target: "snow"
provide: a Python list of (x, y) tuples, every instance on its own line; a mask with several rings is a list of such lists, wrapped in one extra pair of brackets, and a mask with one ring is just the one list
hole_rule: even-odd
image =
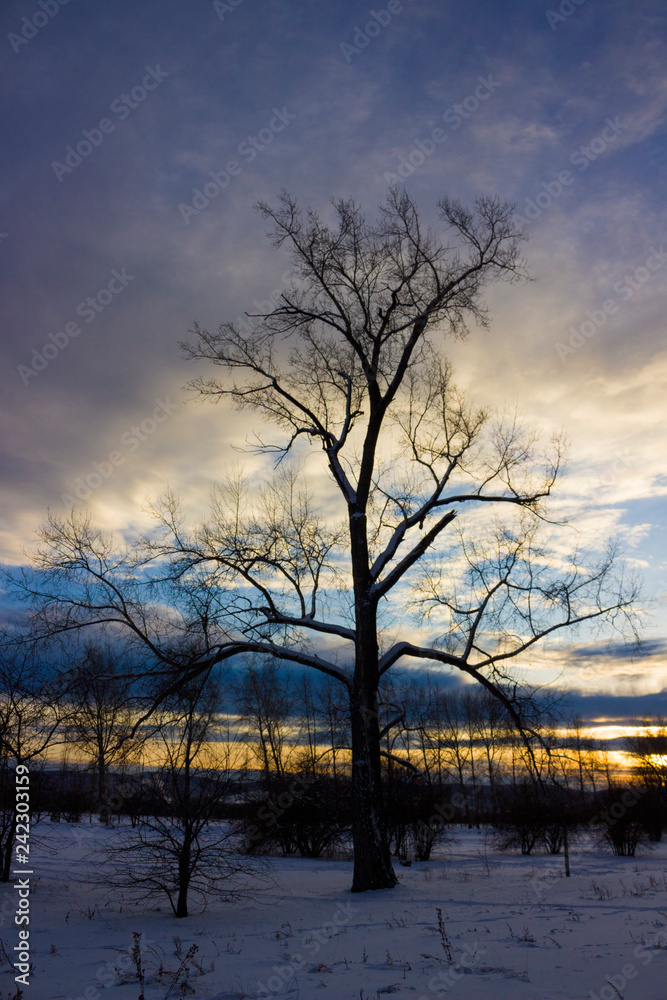
[[(191, 965), (191, 997), (227, 1000), (268, 996), (336, 1000), (379, 1000), (389, 994), (416, 1000), (491, 998), (501, 1000), (663, 1000), (667, 994), (667, 844), (629, 858), (616, 858), (585, 842), (572, 851), (572, 878), (563, 878), (562, 857), (498, 854), (483, 831), (461, 831), (432, 862), (397, 868), (401, 884), (394, 890), (352, 895), (350, 862), (273, 858), (275, 884), (253, 899), (234, 904), (214, 900), (206, 911), (176, 921), (167, 905), (144, 912), (138, 904), (105, 900), (104, 870), (84, 858), (94, 844), (102, 845), (119, 832), (97, 825), (42, 822), (33, 829), (30, 940), (34, 969), (23, 1000), (137, 1000), (141, 991), (129, 956), (135, 931), (141, 934), (146, 977), (145, 1000), (163, 1000), (184, 995), (172, 975), (194, 944), (199, 969)], [(0, 901), (0, 934), (7, 955), (18, 941), (18, 928), (13, 924), (14, 889), (3, 884)], [(13, 973), (3, 958), (0, 1000), (15, 996)], [(453, 965), (437, 925), (440, 908)]]

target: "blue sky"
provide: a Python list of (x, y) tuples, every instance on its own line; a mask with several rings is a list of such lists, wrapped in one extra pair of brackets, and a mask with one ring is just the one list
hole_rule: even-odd
[[(4, 166), (0, 191), (0, 245), (3, 319), (1, 353), (0, 557), (19, 564), (48, 505), (54, 509), (100, 466), (113, 470), (87, 499), (97, 521), (111, 529), (143, 523), (142, 504), (170, 483), (196, 510), (243, 436), (242, 416), (187, 402), (182, 386), (193, 374), (177, 348), (195, 319), (209, 327), (252, 310), (280, 286), (288, 262), (269, 248), (253, 203), (286, 187), (303, 203), (326, 209), (329, 196), (353, 195), (372, 211), (400, 166), (426, 218), (435, 219), (435, 202), (445, 193), (469, 202), (477, 193), (497, 193), (516, 202), (531, 235), (526, 254), (533, 282), (491, 291), (492, 326), (451, 347), (458, 377), (480, 403), (514, 408), (540, 430), (563, 429), (570, 441), (570, 472), (561, 500), (587, 539), (617, 534), (655, 603), (646, 627), (651, 650), (638, 667), (623, 650), (578, 654), (567, 684), (644, 698), (667, 687), (665, 407), (666, 173), (666, 11), (656, 2), (450, 2), (415, 0), (379, 4), (303, 2), (112, 2), (7, 0), (0, 14)], [(233, 161), (223, 189), (209, 199), (203, 188)]]

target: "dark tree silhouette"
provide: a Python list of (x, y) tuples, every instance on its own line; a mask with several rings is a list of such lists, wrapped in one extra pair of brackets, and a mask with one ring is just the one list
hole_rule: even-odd
[[(12, 857), (19, 820), (16, 807), (19, 781), (15, 776), (17, 766), (22, 765), (23, 775), (19, 771), (21, 798), (30, 804), (35, 799), (30, 794), (31, 781), (26, 764), (35, 772), (35, 764), (47, 750), (61, 740), (60, 728), (63, 715), (61, 692), (54, 680), (53, 671), (31, 655), (30, 651), (10, 645), (0, 649), (0, 881), (9, 882), (11, 875)], [(28, 808), (23, 820), (29, 823), (32, 809)]]
[[(391, 189), (374, 222), (351, 200), (334, 201), (330, 223), (283, 194), (277, 207), (260, 204), (275, 246), (291, 253), (294, 278), (275, 310), (254, 318), (254, 330), (244, 333), (231, 322), (213, 333), (196, 326), (188, 357), (218, 368), (221, 378), (205, 376), (194, 383), (201, 395), (253, 411), (282, 434), (276, 442), (255, 438), (255, 451), (275, 457), (279, 469), (249, 483), (233, 477), (218, 487), (207, 522), (189, 531), (176, 499), (168, 495), (154, 508), (161, 528), (144, 546), (121, 553), (81, 515), (50, 519), (35, 566), (44, 573), (22, 578), (24, 592), (34, 595), (44, 634), (112, 621), (148, 647), (166, 676), (165, 691), (239, 654), (254, 654), (308, 666), (340, 682), (347, 695), (350, 717), (353, 798), (354, 892), (394, 886), (383, 804), (378, 692), (382, 677), (399, 661), (427, 660), (466, 673), (495, 696), (530, 744), (520, 687), (508, 675), (507, 665), (544, 637), (586, 621), (620, 618), (633, 598), (613, 577), (611, 553), (598, 561), (556, 558), (540, 535), (545, 503), (559, 474), (558, 448), (544, 457), (534, 435), (513, 421), (470, 406), (456, 387), (443, 349), (447, 338), (463, 336), (468, 321), (487, 324), (482, 292), (490, 282), (519, 279), (524, 270), (512, 207), (495, 198), (478, 198), (472, 211), (445, 197), (438, 205), (443, 237), (425, 226), (408, 194)], [(400, 634), (414, 597), (426, 617), (418, 640), (413, 623)], [(321, 468), (313, 454), (307, 477), (300, 461), (311, 445), (320, 450)], [(316, 501), (314, 492), (329, 476), (329, 485)]]
[(126, 678), (127, 666), (121, 653), (101, 644), (89, 643), (83, 655), (69, 671), (68, 698), (71, 708), (67, 734), (68, 742), (90, 759), (95, 771), (97, 797), (102, 810), (106, 815), (107, 781), (108, 770), (112, 765), (128, 761), (138, 750), (139, 740), (132, 738), (134, 723), (130, 683)]
[(164, 760), (143, 791), (152, 806), (132, 829), (123, 833), (105, 849), (106, 879), (112, 893), (138, 900), (151, 901), (167, 898), (175, 917), (188, 917), (192, 898), (202, 908), (213, 895), (229, 899), (240, 898), (266, 875), (266, 869), (260, 864), (239, 854), (231, 848), (229, 830), (218, 821), (221, 805), (235, 786), (229, 762), (212, 750), (210, 745), (218, 735), (219, 694), (212, 682), (199, 680), (188, 685), (161, 715), (156, 751)]

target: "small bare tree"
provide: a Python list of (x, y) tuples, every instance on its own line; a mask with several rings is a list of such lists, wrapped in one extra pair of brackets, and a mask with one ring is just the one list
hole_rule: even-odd
[(658, 788), (667, 797), (667, 726), (663, 718), (659, 717), (652, 719), (645, 719), (642, 729), (631, 736), (627, 737), (627, 749), (632, 758), (637, 774), (645, 786)]
[(667, 726), (661, 717), (644, 720), (644, 726), (641, 731), (627, 738), (627, 748), (634, 765), (633, 769), (642, 791), (641, 802), (641, 811), (645, 827), (651, 841), (659, 842), (662, 838), (664, 829), (667, 824)]
[(115, 764), (126, 762), (138, 751), (138, 741), (133, 737), (134, 725), (131, 682), (127, 678), (128, 666), (121, 652), (103, 644), (89, 642), (83, 656), (69, 672), (68, 697), (71, 708), (67, 734), (68, 742), (91, 760), (95, 770), (97, 796), (102, 810), (106, 813), (107, 783), (108, 769)]
[(278, 670), (275, 661), (269, 660), (257, 664), (249, 663), (242, 671), (238, 685), (238, 696), (240, 720), (250, 726), (247, 738), (267, 778), (273, 773), (279, 776), (284, 775), (289, 759), (291, 748), (288, 743), (288, 731), (290, 715), (293, 707), (293, 699), (290, 695), (288, 683)]
[[(63, 715), (60, 692), (48, 665), (33, 657), (30, 652), (8, 644), (0, 648), (0, 881), (9, 882), (18, 821), (15, 797), (16, 790), (15, 769), (18, 764), (35, 764), (49, 749), (63, 738), (59, 731)], [(21, 779), (21, 789), (30, 801), (30, 780)]]
[(217, 739), (222, 735), (218, 720), (219, 694), (214, 684), (201, 678), (186, 686), (161, 713), (157, 740), (163, 761), (147, 784), (144, 778), (143, 795), (152, 803), (149, 814), (141, 817), (133, 829), (119, 834), (119, 839), (103, 851), (111, 893), (146, 902), (167, 899), (176, 918), (187, 917), (193, 900), (201, 909), (214, 894), (226, 899), (239, 898), (267, 874), (265, 865), (232, 850), (228, 827), (219, 822), (221, 805), (232, 790), (231, 748)]
[[(586, 622), (615, 622), (631, 612), (634, 593), (613, 575), (613, 558), (564, 560), (561, 549), (539, 538), (546, 505), (561, 467), (557, 445), (544, 455), (535, 435), (515, 422), (470, 405), (455, 385), (443, 348), (448, 337), (462, 337), (470, 320), (486, 326), (482, 292), (491, 281), (515, 281), (525, 273), (512, 207), (496, 198), (478, 198), (473, 211), (446, 197), (437, 205), (444, 235), (435, 236), (406, 192), (391, 189), (374, 222), (351, 200), (335, 201), (329, 222), (284, 194), (277, 206), (259, 205), (275, 247), (289, 249), (294, 279), (273, 311), (255, 318), (252, 332), (227, 323), (214, 332), (196, 327), (187, 355), (219, 370), (193, 383), (202, 396), (253, 411), (279, 432), (275, 440), (254, 439), (255, 451), (275, 458), (280, 469), (253, 484), (232, 477), (219, 487), (207, 522), (189, 531), (176, 499), (168, 495), (155, 509), (161, 529), (145, 546), (117, 555), (112, 542), (80, 515), (49, 520), (34, 570), (18, 583), (34, 600), (44, 634), (107, 622), (122, 626), (147, 647), (167, 675), (166, 692), (230, 658), (247, 653), (305, 665), (341, 683), (349, 703), (353, 790), (354, 892), (395, 885), (384, 816), (378, 693), (382, 677), (398, 662), (430, 661), (465, 673), (497, 698), (531, 745), (520, 689), (507, 668), (544, 638)], [(419, 636), (406, 616), (415, 598), (425, 616)], [(320, 451), (320, 467), (314, 455), (306, 479), (301, 461), (311, 445)], [(495, 521), (485, 530), (485, 512), (495, 512)], [(186, 656), (178, 642), (185, 635), (190, 642)], [(329, 481), (316, 501), (314, 489)], [(455, 530), (466, 511), (464, 530)]]
[(346, 765), (350, 743), (349, 728), (349, 712), (346, 702), (344, 689), (328, 675), (324, 675), (319, 678), (316, 694), (317, 711), (322, 723), (323, 742), (327, 743), (328, 751), (326, 760), (330, 767), (332, 776), (335, 783), (341, 771), (345, 774), (347, 770)]

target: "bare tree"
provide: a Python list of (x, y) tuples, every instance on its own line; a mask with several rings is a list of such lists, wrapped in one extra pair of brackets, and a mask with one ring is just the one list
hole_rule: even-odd
[[(27, 828), (30, 822), (31, 809), (20, 820), (17, 814), (16, 792), (21, 791), (23, 800), (30, 802), (30, 778), (24, 771), (19, 782), (14, 776), (18, 765), (32, 764), (33, 776), (35, 763), (61, 739), (60, 727), (63, 713), (58, 692), (53, 683), (52, 672), (46, 664), (37, 660), (28, 651), (9, 646), (0, 650), (0, 881), (9, 882), (18, 823)], [(28, 857), (29, 846), (23, 856)], [(30, 839), (26, 834), (23, 844)]]
[(200, 678), (181, 691), (161, 713), (156, 751), (164, 760), (142, 791), (151, 804), (150, 813), (141, 818), (132, 831), (122, 832), (102, 853), (108, 864), (107, 879), (113, 894), (120, 893), (136, 900), (149, 901), (167, 898), (175, 917), (187, 917), (193, 900), (202, 908), (214, 894), (229, 899), (242, 897), (252, 883), (265, 876), (265, 866), (240, 855), (231, 848), (229, 829), (219, 822), (221, 805), (233, 788), (231, 765), (232, 748), (216, 739), (222, 735), (218, 721), (219, 693), (210, 680)]
[[(384, 819), (378, 691), (382, 677), (399, 661), (428, 660), (465, 673), (497, 697), (530, 744), (519, 687), (508, 673), (508, 664), (543, 638), (584, 622), (617, 620), (630, 610), (634, 595), (614, 578), (611, 553), (597, 564), (576, 557), (567, 566), (538, 535), (559, 469), (558, 447), (545, 457), (536, 438), (516, 422), (470, 406), (456, 387), (443, 352), (446, 337), (463, 335), (470, 320), (487, 325), (481, 292), (491, 281), (520, 279), (524, 269), (512, 207), (494, 198), (478, 198), (472, 211), (445, 197), (438, 205), (443, 237), (425, 226), (408, 194), (391, 189), (374, 222), (351, 200), (333, 202), (330, 223), (283, 194), (277, 207), (260, 204), (275, 247), (290, 250), (294, 279), (279, 305), (244, 333), (231, 322), (213, 333), (196, 327), (187, 355), (221, 370), (221, 378), (205, 376), (193, 384), (202, 395), (252, 410), (281, 433), (276, 441), (255, 437), (255, 451), (275, 458), (280, 468), (261, 482), (226, 481), (218, 488), (207, 523), (188, 531), (176, 500), (168, 495), (155, 509), (161, 527), (142, 550), (116, 554), (112, 543), (81, 517), (50, 518), (36, 566), (43, 576), (25, 575), (20, 586), (35, 597), (45, 633), (103, 622), (117, 622), (148, 647), (165, 674), (167, 690), (229, 658), (249, 653), (308, 666), (339, 681), (349, 700), (353, 788), (354, 892), (395, 885)], [(413, 625), (401, 633), (413, 595), (427, 618), (417, 641)], [(306, 480), (300, 461), (311, 445), (318, 449), (323, 464)], [(495, 511), (495, 524), (485, 546), (480, 543), (485, 511)], [(313, 491), (327, 475), (332, 486), (316, 500)], [(462, 512), (467, 511), (465, 531), (453, 529)]]
[(627, 748), (633, 762), (633, 769), (642, 791), (641, 810), (645, 827), (651, 840), (657, 842), (662, 839), (663, 831), (667, 823), (667, 727), (664, 720), (659, 716), (654, 719), (646, 719), (642, 730), (627, 738)]
[[(249, 724), (251, 728), (246, 735), (267, 779), (272, 772), (280, 776), (284, 775), (288, 762), (291, 748), (288, 742), (289, 724), (293, 703), (286, 680), (279, 671), (275, 662), (269, 660), (258, 664), (249, 663), (242, 672), (238, 686), (238, 697), (241, 721)], [(256, 735), (257, 742), (252, 742)]]
[(496, 810), (496, 789), (502, 778), (503, 765), (502, 756), (503, 745), (507, 731), (508, 721), (498, 700), (483, 689), (478, 692), (479, 696), (480, 720), (477, 737), (483, 753), (483, 766), (486, 771), (492, 810)]
[(349, 732), (349, 711), (346, 703), (344, 688), (328, 675), (322, 675), (316, 689), (316, 708), (322, 724), (322, 738), (327, 746), (326, 762), (330, 767), (333, 780), (336, 782), (341, 772), (347, 773), (346, 763), (349, 756), (350, 739)]
[(667, 795), (667, 726), (663, 718), (659, 716), (653, 719), (645, 719), (642, 729), (633, 735), (628, 737), (626, 741), (628, 751), (633, 761), (637, 775), (646, 787), (655, 787)]
[(82, 658), (70, 671), (68, 690), (71, 710), (67, 734), (68, 741), (92, 761), (95, 770), (97, 796), (102, 809), (106, 811), (108, 769), (115, 764), (126, 762), (138, 751), (138, 741), (132, 738), (134, 723), (131, 695), (131, 684), (126, 677), (128, 666), (119, 650), (114, 650), (109, 646), (90, 642)]
[[(294, 709), (294, 724), (296, 731), (294, 754), (294, 766), (296, 770), (314, 777), (319, 773), (324, 773), (330, 763), (331, 752), (323, 754), (321, 746), (324, 740), (316, 699), (316, 694), (312, 674), (303, 674), (298, 681)], [(333, 745), (328, 750), (333, 750)]]

